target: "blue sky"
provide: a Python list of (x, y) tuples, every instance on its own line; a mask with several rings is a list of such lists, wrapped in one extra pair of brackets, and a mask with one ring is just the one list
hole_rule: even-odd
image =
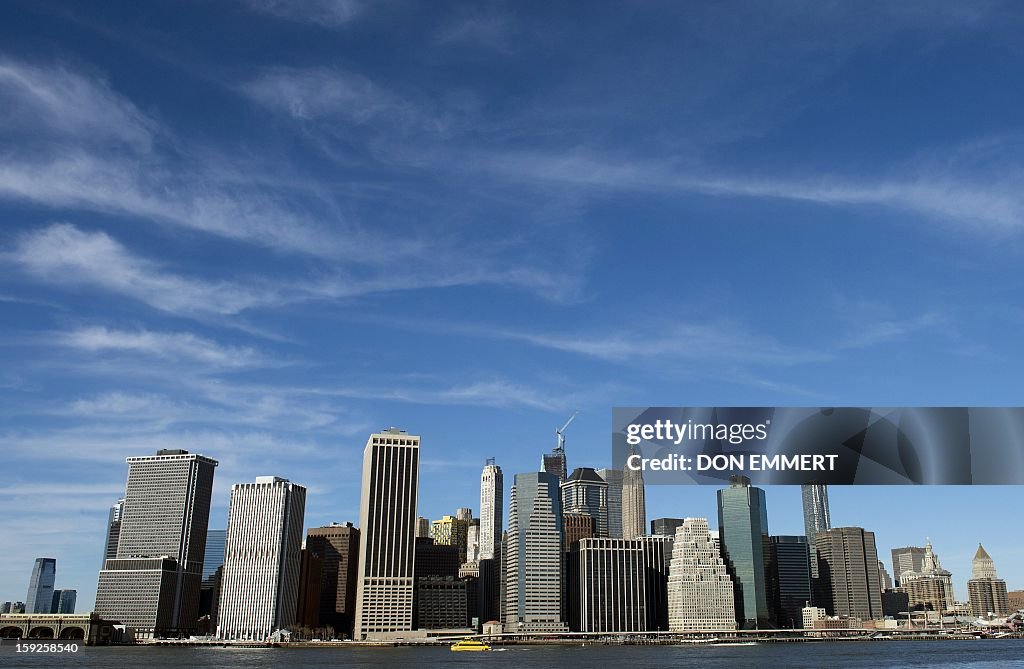
[[(478, 504), (478, 470), (493, 455), (507, 474), (533, 470), (568, 414), (582, 412), (567, 434), (570, 465), (608, 465), (611, 405), (1021, 405), (1024, 235), (1023, 12), (1015, 3), (474, 3), (249, 0), (218, 3), (3, 3), (0, 13), (0, 443), (3, 452), (0, 599), (23, 599), (34, 556), (58, 557), (58, 586), (78, 587), (81, 610), (92, 605), (107, 507), (124, 491), (125, 457), (174, 446), (219, 459), (212, 526), (224, 526), (229, 485), (273, 473), (309, 486), (307, 525), (358, 519), (358, 463), (367, 433), (395, 424), (423, 436), (421, 515), (433, 517)], [(1020, 504), (1017, 488), (833, 489), (834, 520), (874, 529), (883, 550), (932, 538), (962, 597), (976, 543), (983, 541), (1011, 588), (1024, 588), (1024, 549), (1004, 516)], [(650, 489), (648, 516), (714, 515), (713, 488)], [(767, 497), (773, 532), (801, 532), (798, 492), (772, 487)]]

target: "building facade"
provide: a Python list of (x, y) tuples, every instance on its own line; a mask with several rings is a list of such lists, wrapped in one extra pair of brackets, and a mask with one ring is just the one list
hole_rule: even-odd
[(607, 537), (609, 516), (608, 501), (608, 483), (591, 468), (577, 468), (571, 474), (561, 485), (561, 502), (563, 513), (582, 514), (588, 515), (595, 519), (596, 530), (596, 537)]
[(414, 594), (414, 538), (416, 529), (420, 439), (394, 427), (383, 432), (371, 435), (364, 449), (360, 518), (360, 538), (356, 609), (353, 638), (360, 639), (392, 636), (412, 629), (412, 613)]
[(111, 507), (108, 513), (107, 534), (105, 542), (103, 561), (110, 559), (116, 558), (119, 535), (124, 506), (124, 500), (122, 497)]
[(735, 580), (737, 601), (736, 605), (737, 621), (744, 627), (754, 628), (767, 626), (771, 617), (768, 602), (768, 583), (766, 565), (769, 548), (769, 539), (765, 495), (762, 489), (750, 486), (749, 477), (735, 476), (730, 479), (730, 487), (718, 491), (719, 538), (723, 559)]
[(933, 611), (940, 613), (953, 610), (954, 604), (954, 599), (951, 573), (943, 568), (938, 556), (934, 551), (931, 542), (927, 541), (924, 550), (920, 572), (907, 571), (901, 574), (899, 590), (908, 593), (911, 609)]
[(661, 536), (674, 537), (676, 530), (685, 522), (680, 518), (658, 518), (651, 521), (651, 534)]
[(559, 481), (555, 474), (544, 472), (516, 474), (511, 493), (509, 525), (506, 537), (504, 597), (504, 621), (506, 631), (538, 632), (549, 631), (564, 631), (566, 627), (562, 610), (563, 572), (562, 568), (563, 544), (562, 511)]
[[(646, 503), (644, 483), (642, 470), (627, 468), (622, 473), (622, 538), (631, 540), (645, 535), (647, 527), (646, 514)], [(631, 449), (631, 455), (636, 451)]]
[(351, 636), (353, 629), (357, 584), (360, 531), (349, 522), (344, 524), (334, 524), (308, 529), (306, 539), (306, 548), (320, 556), (321, 564), (321, 576), (320, 599), (318, 607), (318, 625), (333, 627), (337, 636)]
[(227, 640), (266, 641), (276, 632), (295, 624), (298, 599), (306, 488), (285, 479), (272, 476), (260, 476), (252, 483), (234, 484), (231, 490), (226, 549), (218, 611), (218, 637)]
[(456, 547), (460, 564), (466, 562), (468, 550), (468, 541), (469, 521), (455, 516), (445, 515), (439, 520), (432, 521), (430, 535), (436, 545), (448, 545)]
[(575, 543), (584, 538), (591, 538), (597, 536), (595, 519), (591, 515), (580, 513), (563, 513), (563, 550), (568, 553), (572, 548)]
[(684, 632), (697, 630), (735, 630), (737, 623), (735, 604), (734, 586), (723, 559), (712, 542), (706, 518), (686, 518), (677, 530), (672, 545), (672, 557), (668, 572), (668, 630), (675, 632)]
[(31, 575), (25, 603), (26, 607), (26, 613), (42, 613), (47, 614), (52, 612), (53, 600), (55, 587), (56, 565), (56, 559), (41, 557), (35, 560)]
[(575, 543), (570, 554), (568, 566), (570, 626), (573, 631), (597, 633), (631, 633), (647, 631), (647, 619), (645, 595), (646, 591), (643, 547), (638, 541), (603, 538), (584, 538)]
[(831, 523), (827, 489), (826, 485), (815, 482), (801, 485), (801, 492), (805, 533), (809, 543), (813, 544), (815, 535), (819, 532), (831, 529)]
[(792, 629), (799, 628), (803, 609), (812, 598), (809, 544), (806, 537), (797, 535), (780, 535), (771, 537), (770, 567), (769, 572), (772, 613), (775, 624), (779, 627)]
[(896, 548), (891, 550), (891, 554), (893, 570), (892, 575), (896, 585), (901, 585), (905, 574), (912, 576), (922, 573), (924, 566), (924, 559), (925, 551), (924, 547), (910, 546)]
[(503, 496), (504, 492), (502, 471), (493, 458), (489, 458), (486, 462), (481, 474), (480, 499), (479, 560), (493, 559), (497, 558), (499, 553), (503, 519)]
[(881, 599), (881, 590), (877, 565), (878, 560), (874, 533), (858, 527), (831, 528), (815, 535), (815, 542), (819, 558), (819, 576), (828, 586), (820, 589), (827, 594), (828, 601), (823, 603), (830, 614), (865, 620), (877, 620), (883, 618)]
[(1011, 613), (1006, 584), (1004, 580), (998, 578), (994, 562), (980, 543), (972, 562), (972, 577), (968, 582), (969, 603), (972, 615), (978, 617), (997, 616), (1005, 616)]
[(622, 523), (623, 513), (623, 471), (607, 468), (594, 470), (608, 484), (607, 493), (608, 521), (607, 534), (608, 538), (623, 538), (623, 527)]
[(95, 609), (97, 615), (108, 620), (116, 620), (133, 629), (137, 638), (189, 635), (195, 632), (198, 621), (200, 586), (216, 460), (178, 449), (160, 449), (155, 455), (126, 458), (129, 469), (116, 557), (105, 561), (98, 580)]

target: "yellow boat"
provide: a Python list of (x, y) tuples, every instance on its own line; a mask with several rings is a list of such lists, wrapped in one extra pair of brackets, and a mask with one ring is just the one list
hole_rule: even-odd
[(490, 651), (492, 647), (478, 640), (466, 638), (455, 643), (449, 649), (454, 652), (467, 652)]

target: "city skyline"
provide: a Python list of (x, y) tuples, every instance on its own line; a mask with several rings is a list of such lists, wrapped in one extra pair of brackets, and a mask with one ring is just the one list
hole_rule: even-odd
[[(231, 486), (269, 474), (307, 487), (306, 526), (358, 521), (363, 440), (373, 431), (397, 424), (424, 436), (417, 515), (434, 520), (478, 504), (481, 465), (492, 456), (503, 468), (505, 515), (515, 474), (533, 472), (563, 437), (567, 468), (612, 468), (606, 424), (612, 406), (1000, 406), (1024, 404), (1021, 294), (1024, 222), (1024, 59), (1019, 58), (1024, 12), (1014, 3), (875, 3), (868, 10), (840, 3), (644, 3), (640, 5), (312, 3), (345, 11), (296, 12), (290, 3), (249, 0), (211, 4), (11, 0), (0, 5), (0, 263), (0, 501), (9, 514), (0, 526), (2, 598), (21, 600), (36, 557), (57, 558), (60, 586), (78, 590), (78, 610), (93, 607), (97, 569), (115, 522), (109, 511), (125, 491), (125, 458), (177, 448), (216, 459), (210, 526), (226, 528)], [(833, 527), (862, 526), (874, 533), (882, 561), (892, 548), (932, 543), (962, 600), (977, 544), (983, 543), (1010, 588), (1024, 588), (1024, 544), (1000, 518), (1018, 503), (1020, 488), (832, 488), (828, 491)], [(714, 489), (646, 486), (646, 517), (717, 517)], [(799, 489), (766, 487), (771, 532), (803, 533)]]

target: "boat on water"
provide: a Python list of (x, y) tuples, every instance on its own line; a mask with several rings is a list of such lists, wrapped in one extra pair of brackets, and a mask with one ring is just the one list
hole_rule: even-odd
[(471, 652), (490, 651), (492, 647), (478, 640), (468, 638), (456, 642), (450, 646), (450, 650), (454, 652)]

